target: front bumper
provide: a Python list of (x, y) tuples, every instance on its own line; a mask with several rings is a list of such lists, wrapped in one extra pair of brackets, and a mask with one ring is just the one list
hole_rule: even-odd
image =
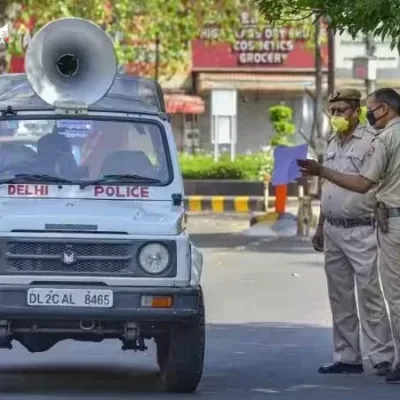
[[(200, 287), (178, 288), (152, 287), (106, 287), (114, 291), (114, 304), (113, 308), (71, 307), (35, 307), (27, 305), (27, 292), (31, 285), (0, 285), (0, 320), (49, 319), (100, 320), (120, 321), (125, 320), (140, 322), (165, 322), (179, 320), (185, 320), (195, 318), (198, 314)], [(171, 308), (155, 309), (141, 306), (141, 296), (173, 296), (173, 304)], [(63, 285), (64, 288), (83, 288), (76, 285)], [(89, 289), (105, 289), (104, 286), (94, 286)], [(54, 285), (35, 285), (35, 287), (54, 287)]]

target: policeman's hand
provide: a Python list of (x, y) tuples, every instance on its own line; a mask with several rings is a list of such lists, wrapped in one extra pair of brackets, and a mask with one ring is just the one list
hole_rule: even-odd
[(323, 166), (316, 161), (315, 160), (307, 159), (301, 159), (296, 161), (300, 171), (303, 175), (304, 176), (309, 176), (307, 175), (315, 176), (319, 176), (321, 173)]
[(313, 247), (315, 251), (319, 252), (323, 252), (324, 250), (324, 236), (322, 227), (318, 227), (313, 237), (312, 242)]

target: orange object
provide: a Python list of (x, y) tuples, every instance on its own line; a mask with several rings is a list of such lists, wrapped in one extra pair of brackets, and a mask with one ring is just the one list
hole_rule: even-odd
[(142, 307), (161, 308), (171, 308), (173, 303), (172, 297), (170, 296), (142, 296), (141, 303)]
[(276, 213), (281, 214), (285, 213), (286, 209), (287, 195), (287, 185), (277, 185), (275, 188), (275, 209)]
[(152, 305), (151, 303), (152, 308), (171, 308), (172, 306), (172, 298), (168, 296), (154, 296), (152, 300)]

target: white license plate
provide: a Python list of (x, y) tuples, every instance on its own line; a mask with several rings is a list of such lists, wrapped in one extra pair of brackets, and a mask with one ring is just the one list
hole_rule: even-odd
[(27, 293), (27, 304), (30, 306), (77, 307), (113, 308), (113, 292), (110, 290), (74, 289), (48, 288), (30, 288)]

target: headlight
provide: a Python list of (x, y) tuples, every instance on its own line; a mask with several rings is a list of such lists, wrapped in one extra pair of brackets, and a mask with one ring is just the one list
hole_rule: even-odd
[(143, 246), (138, 256), (140, 267), (147, 273), (156, 275), (161, 273), (168, 268), (170, 261), (170, 255), (168, 249), (164, 245), (157, 243), (151, 243)]

